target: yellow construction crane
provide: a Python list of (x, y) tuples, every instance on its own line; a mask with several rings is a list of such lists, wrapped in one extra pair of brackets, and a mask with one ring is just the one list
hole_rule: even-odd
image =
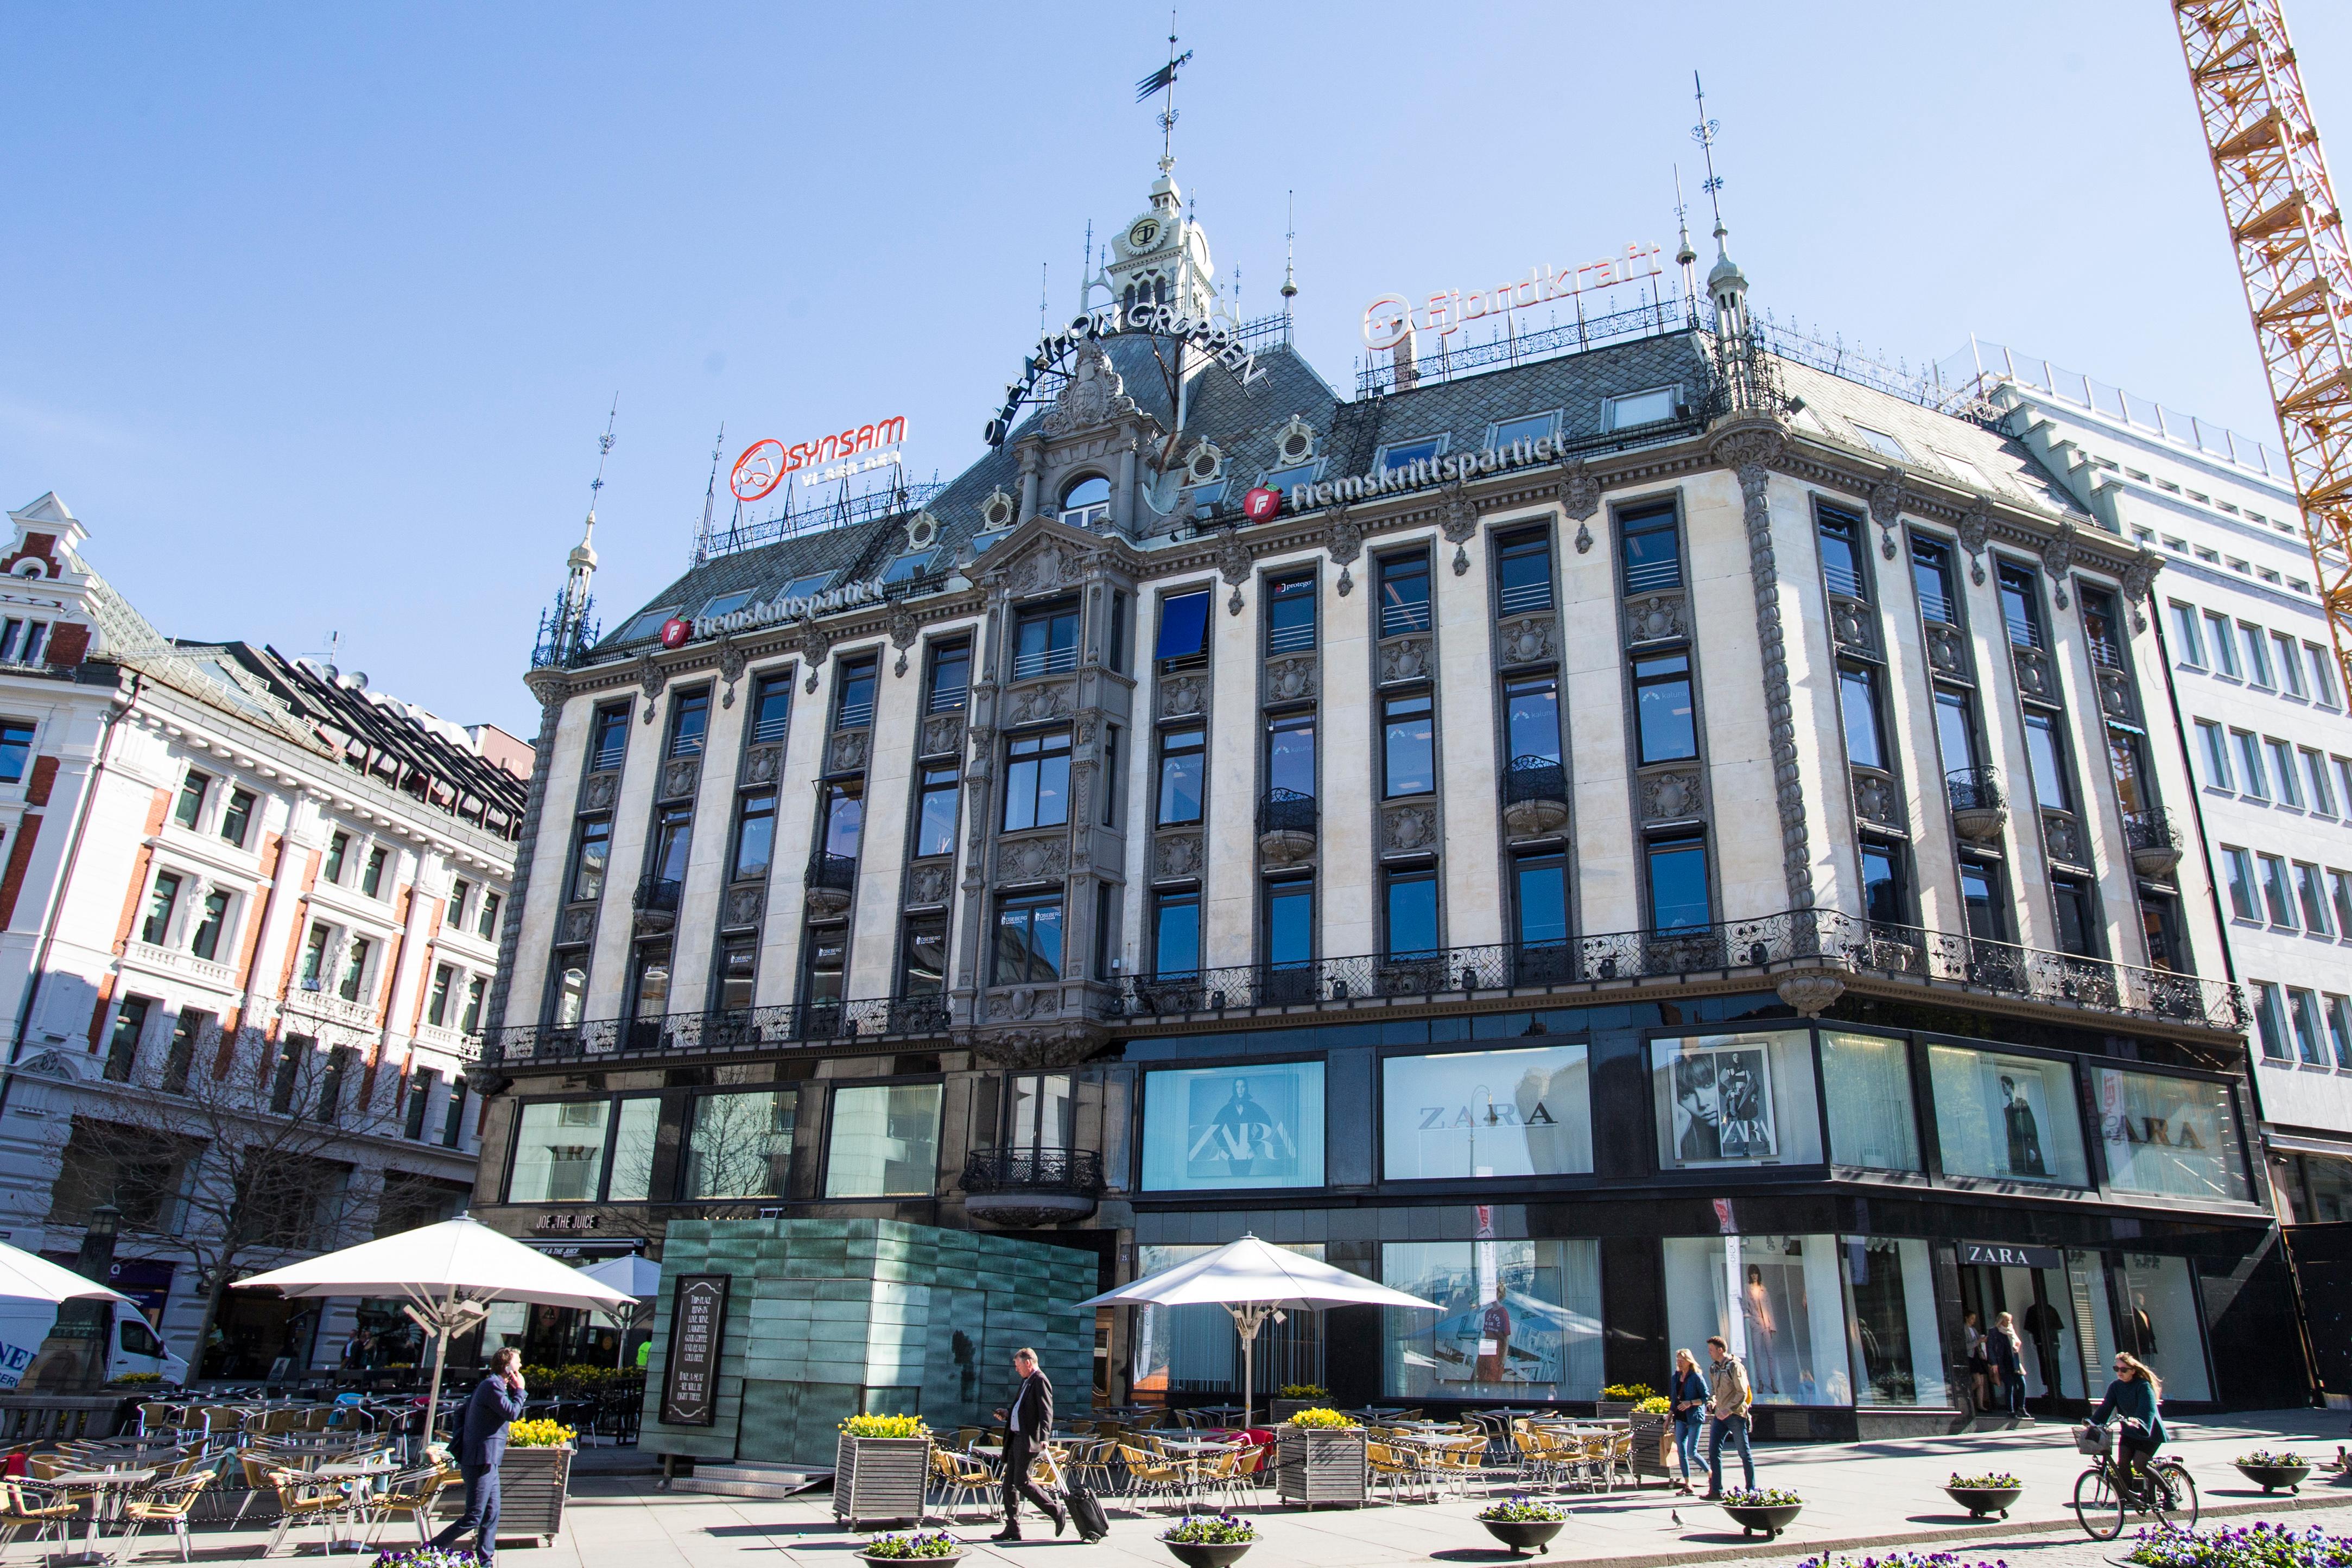
[(2301, 507), (2337, 660), (2352, 690), (2352, 271), (2342, 223), (2279, 0), (2175, 0), (2176, 20)]

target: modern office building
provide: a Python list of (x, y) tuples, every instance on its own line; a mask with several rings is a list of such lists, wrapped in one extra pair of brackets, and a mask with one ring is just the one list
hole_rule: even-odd
[[(1376, 361), (1343, 397), (1291, 348), (1286, 320), (1227, 322), (1164, 176), (1093, 292), (1105, 304), (1032, 350), (988, 452), (950, 482), (841, 514), (832, 528), (745, 529), (599, 640), (586, 636), (583, 546), (529, 678), (544, 714), (490, 1033), (478, 1215), (518, 1233), (657, 1249), (671, 1218), (877, 1216), (1002, 1231), (1094, 1252), (1108, 1284), (1252, 1232), (1443, 1302), (1440, 1313), (1295, 1313), (1257, 1360), (1260, 1389), (1314, 1381), (1343, 1401), (1590, 1401), (1605, 1382), (1663, 1382), (1671, 1351), (1723, 1332), (1748, 1354), (1774, 1436), (1935, 1429), (1962, 1417), (1963, 1313), (2017, 1312), (2040, 1393), (2078, 1397), (2119, 1346), (2148, 1355), (2182, 1407), (2301, 1400), (2292, 1299), (2255, 1134), (2244, 1030), (2203, 858), (2164, 835), (2197, 785), (2170, 744), (2157, 616), (2166, 550), (2119, 533), (1990, 408), (1757, 330), (1727, 256), (1697, 297), (1585, 306), (1571, 326)], [(1097, 1384), (1116, 1397), (1214, 1398), (1238, 1376), (1222, 1312), (1106, 1314)]]
[(102, 1209), (116, 1228), (110, 1276), (197, 1375), (260, 1377), (282, 1356), (299, 1370), (337, 1355), (354, 1321), (396, 1336), (405, 1324), (394, 1303), (302, 1303), (218, 1292), (226, 1278), (457, 1212), (472, 1186), (477, 1109), (463, 1082), (492, 975), (525, 797), (521, 743), (483, 726), (470, 732), (324, 666), (247, 643), (195, 643), (164, 637), (90, 567), (86, 529), (53, 493), (16, 512), (0, 579), (0, 994), (8, 1073), (0, 1082), (0, 1239), (70, 1262)]

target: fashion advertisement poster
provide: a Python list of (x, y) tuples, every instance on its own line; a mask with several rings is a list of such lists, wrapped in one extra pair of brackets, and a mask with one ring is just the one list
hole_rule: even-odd
[(1318, 1061), (1154, 1071), (1146, 1074), (1144, 1186), (1152, 1191), (1313, 1186), (1323, 1184), (1323, 1064)]
[(2102, 1067), (2097, 1073), (2100, 1133), (2111, 1181), (2117, 1188), (2155, 1194), (2244, 1200), (2251, 1195), (2239, 1148), (2228, 1088), (2221, 1083)]
[(1547, 1399), (1594, 1397), (1601, 1375), (1598, 1243), (1593, 1241), (1482, 1240), (1465, 1243), (1390, 1244), (1383, 1249), (1383, 1278), (1388, 1284), (1440, 1304), (1440, 1313), (1391, 1310), (1385, 1313), (1390, 1339), (1387, 1393), (1399, 1396), (1454, 1396)]
[(1946, 1169), (1952, 1174), (2042, 1183), (2086, 1185), (2086, 1172), (2072, 1073), (2064, 1062), (1937, 1045), (1928, 1051), (1938, 1133)]
[(1743, 1043), (1715, 1047), (1685, 1045), (1670, 1071), (1673, 1097), (1673, 1141), (1677, 1161), (1684, 1166), (1766, 1161), (1778, 1157), (1769, 1059), (1762, 1046)]
[(1583, 1174), (1592, 1170), (1586, 1048), (1579, 1045), (1388, 1058), (1382, 1063), (1384, 1175), (1392, 1180)]

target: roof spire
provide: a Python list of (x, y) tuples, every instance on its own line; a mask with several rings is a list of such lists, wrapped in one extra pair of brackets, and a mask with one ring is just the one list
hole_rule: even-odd
[(591, 585), (598, 559), (592, 542), (596, 518), (595, 504), (604, 484), (604, 465), (614, 444), (614, 429), (617, 412), (617, 392), (608, 414), (607, 428), (598, 441), (599, 455), (581, 542), (569, 552), (567, 581), (551, 610), (542, 613), (532, 659), (533, 668), (569, 664), (593, 641), (596, 632), (589, 619), (593, 602)]
[(1283, 301), (1283, 312), (1287, 324), (1291, 312), (1291, 302), (1299, 292), (1295, 281), (1295, 190), (1286, 192), (1286, 216), (1285, 278), (1279, 292)]
[(1718, 246), (1718, 259), (1707, 277), (1707, 287), (1717, 311), (1717, 332), (1744, 333), (1748, 325), (1746, 308), (1747, 279), (1727, 254), (1727, 228), (1722, 216), (1719, 194), (1725, 182), (1714, 170), (1712, 152), (1720, 131), (1720, 123), (1706, 115), (1703, 86), (1697, 71), (1694, 70), (1694, 85), (1700, 120), (1692, 129), (1692, 137), (1702, 148), (1707, 176), (1702, 187), (1709, 196), (1715, 218), (1713, 235)]
[(1179, 68), (1190, 60), (1192, 51), (1177, 54), (1176, 13), (1171, 5), (1168, 61), (1162, 68), (1138, 84), (1138, 102), (1147, 99), (1154, 93), (1165, 91), (1163, 110), (1158, 118), (1163, 131), (1163, 150), (1158, 165), (1163, 176), (1170, 174), (1175, 161), (1172, 154), (1172, 128), (1178, 117), (1173, 106), (1173, 89)]
[(1696, 255), (1687, 229), (1687, 207), (1680, 183), (1678, 163), (1673, 167), (1676, 196), (1675, 210), (1678, 222), (1679, 241), (1675, 258), (1680, 269), (1686, 314), (1695, 319), (1698, 294), (1695, 269)]

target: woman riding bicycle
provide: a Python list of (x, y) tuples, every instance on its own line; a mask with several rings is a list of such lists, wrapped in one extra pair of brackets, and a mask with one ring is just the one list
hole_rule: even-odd
[(2116, 1457), (2126, 1493), (2136, 1494), (2147, 1463), (2167, 1438), (2159, 1410), (2161, 1382), (2148, 1366), (2128, 1353), (2117, 1353), (2113, 1365), (2117, 1375), (2091, 1417), (2092, 1424), (2103, 1427), (2112, 1415), (2120, 1417)]

